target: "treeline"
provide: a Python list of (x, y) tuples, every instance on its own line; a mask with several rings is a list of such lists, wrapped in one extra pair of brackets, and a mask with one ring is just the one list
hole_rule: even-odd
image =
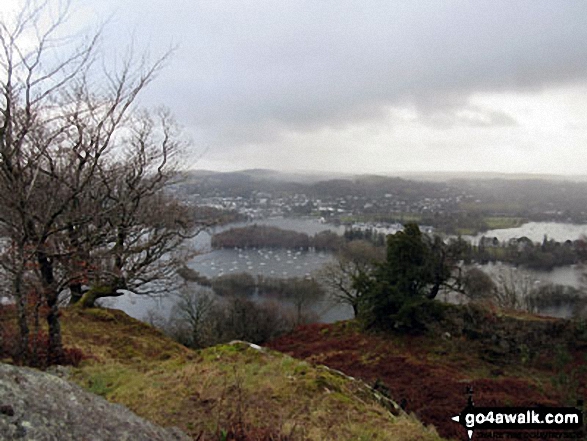
[(282, 300), (295, 299), (302, 297), (314, 300), (319, 300), (324, 297), (324, 293), (318, 282), (311, 278), (279, 278), (265, 277), (260, 275), (254, 276), (248, 273), (233, 274), (225, 275), (210, 279), (210, 286), (216, 294), (222, 297), (229, 297), (233, 296), (248, 297), (255, 295)]
[(306, 278), (294, 278), (284, 279), (253, 276), (247, 273), (231, 274), (209, 279), (186, 267), (181, 274), (186, 282), (196, 282), (197, 284), (186, 283), (178, 294), (177, 302), (172, 311), (171, 316), (167, 319), (151, 310), (145, 320), (159, 327), (183, 344), (191, 347), (198, 348), (224, 343), (234, 340), (242, 340), (258, 344), (262, 344), (302, 324), (316, 322), (319, 317), (312, 307), (326, 296), (317, 280)]
[(356, 241), (365, 241), (370, 243), (376, 246), (385, 246), (386, 240), (386, 235), (377, 231), (377, 230), (371, 228), (361, 229), (351, 228), (347, 228), (344, 233), (343, 237), (347, 242)]
[[(504, 241), (484, 236), (480, 240), (478, 245), (474, 245), (462, 239), (457, 240), (461, 253), (461, 257), (466, 263), (475, 262), (482, 264), (493, 262), (502, 262), (535, 270), (548, 271), (556, 267), (571, 265), (587, 261), (587, 242), (581, 239), (573, 241), (558, 242), (547, 237), (541, 242), (534, 242), (525, 237)], [(313, 236), (288, 230), (283, 230), (275, 227), (254, 225), (249, 227), (231, 229), (212, 237), (212, 248), (283, 248), (307, 250), (313, 248), (319, 251), (329, 251), (336, 252), (342, 249), (346, 243), (356, 240), (360, 240), (369, 242), (376, 246), (385, 246), (386, 236), (373, 229), (347, 229), (342, 236), (329, 231), (321, 232)]]
[(233, 228), (213, 236), (211, 244), (214, 249), (225, 248), (282, 248), (307, 250), (313, 248), (319, 251), (334, 251), (340, 248), (344, 240), (335, 233), (328, 231), (320, 232), (313, 236), (289, 230), (285, 230), (275, 227), (260, 225), (255, 224), (251, 226), (239, 228)]
[[(478, 245), (474, 245), (460, 237), (449, 241), (452, 247), (459, 250), (458, 253), (461, 259), (468, 263), (476, 262), (482, 264), (501, 262), (507, 263), (517, 266), (522, 266), (532, 270), (549, 271), (556, 267), (573, 265), (587, 261), (587, 242), (582, 239), (571, 241), (558, 242), (545, 236), (542, 242), (533, 242), (528, 237), (515, 238), (505, 241), (500, 241), (496, 238), (483, 236), (480, 240)], [(348, 229), (343, 236), (346, 241), (361, 240), (369, 242), (376, 246), (385, 246), (386, 235), (371, 229), (360, 230)]]
[[(202, 348), (230, 342), (236, 340), (240, 340), (258, 344), (262, 344), (292, 330), (296, 326), (305, 322), (305, 317), (297, 319), (293, 310), (284, 308), (276, 301), (258, 302), (242, 297), (217, 298), (207, 291), (195, 289), (193, 290), (185, 289), (178, 294), (178, 300), (168, 319), (151, 310), (145, 319), (153, 325), (158, 327), (180, 343), (193, 348)], [(309, 317), (308, 321), (314, 320)]]
[(315, 279), (306, 277), (279, 278), (267, 277), (260, 275), (255, 276), (248, 273), (244, 273), (228, 274), (212, 278), (209, 278), (190, 268), (184, 267), (177, 272), (185, 282), (194, 283), (202, 287), (211, 288), (219, 297), (251, 297), (255, 295), (282, 300), (294, 299), (302, 297), (315, 300), (321, 300), (324, 296), (324, 292), (321, 286)]
[(491, 262), (502, 262), (535, 270), (549, 271), (556, 267), (576, 264), (587, 260), (587, 242), (582, 240), (559, 242), (545, 238), (541, 243), (532, 241), (526, 237), (512, 239), (501, 243), (497, 238), (482, 237), (477, 245), (472, 245), (464, 241), (462, 245), (462, 256), (465, 262), (477, 262), (483, 264)]
[(200, 206), (192, 208), (193, 217), (199, 224), (208, 226), (221, 225), (244, 221), (248, 218), (245, 215), (241, 214), (235, 210), (231, 210), (219, 209), (214, 207), (204, 206)]

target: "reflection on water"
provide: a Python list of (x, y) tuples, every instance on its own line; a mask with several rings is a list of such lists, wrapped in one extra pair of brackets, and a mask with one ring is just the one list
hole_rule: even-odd
[(245, 272), (254, 275), (262, 275), (268, 277), (277, 277), (282, 278), (310, 276), (314, 271), (334, 259), (331, 253), (298, 250), (242, 249), (233, 250), (223, 249), (197, 256), (190, 262), (188, 266), (209, 278)]
[[(313, 235), (325, 230), (329, 230), (342, 234), (345, 228), (321, 223), (313, 219), (287, 219), (279, 218), (227, 225), (199, 234), (193, 242), (202, 253), (189, 262), (188, 266), (209, 278), (227, 274), (235, 274), (245, 272), (255, 275), (284, 278), (308, 276), (333, 259), (333, 255), (329, 253), (297, 250), (239, 249), (211, 250), (210, 245), (211, 234), (231, 228), (256, 224), (273, 226)], [(498, 238), (501, 242), (511, 238), (525, 236), (536, 242), (542, 241), (545, 234), (550, 238), (558, 241), (573, 240), (587, 234), (587, 225), (580, 225), (540, 222), (532, 222), (517, 228), (489, 231), (470, 239), (477, 240), (483, 235)], [(109, 305), (123, 310), (133, 317), (143, 319), (149, 310), (154, 310), (167, 317), (175, 301), (173, 294), (156, 299), (128, 294), (118, 298), (106, 300)], [(584, 268), (577, 266), (555, 268), (549, 272), (544, 272), (515, 269), (529, 276), (537, 286), (544, 283), (567, 285), (579, 288), (581, 284), (580, 278)], [(353, 310), (343, 305), (330, 305), (321, 303), (314, 305), (313, 310), (320, 315), (322, 322), (329, 322), (350, 318)], [(501, 268), (513, 268), (504, 263), (483, 265), (481, 269), (494, 275)], [(559, 310), (543, 311), (543, 313), (558, 316), (568, 316), (568, 311)]]
[(571, 286), (575, 288), (580, 288), (582, 275), (585, 268), (580, 265), (574, 265), (561, 267), (557, 267), (550, 271), (537, 271), (523, 268), (519, 268), (505, 263), (498, 262), (494, 263), (489, 263), (485, 265), (476, 265), (490, 276), (495, 276), (504, 270), (513, 272), (521, 277), (528, 277), (536, 286), (547, 283)]
[[(494, 281), (497, 281), (500, 275), (508, 280), (510, 274), (516, 280), (522, 280), (528, 283), (527, 290), (533, 290), (538, 289), (542, 286), (550, 284), (570, 286), (574, 288), (581, 289), (582, 285), (581, 280), (586, 267), (579, 265), (575, 265), (555, 268), (551, 271), (537, 271), (514, 266), (506, 263), (498, 262), (482, 265), (477, 264), (475, 266), (491, 276)], [(572, 304), (564, 304), (544, 307), (537, 312), (542, 315), (564, 318), (569, 318), (578, 312)], [(524, 291), (524, 282), (518, 288)]]
[(110, 308), (120, 309), (130, 316), (139, 320), (145, 320), (151, 310), (160, 316), (166, 319), (169, 317), (172, 308), (175, 304), (176, 300), (173, 294), (154, 297), (142, 295), (137, 295), (130, 292), (119, 297), (111, 298), (103, 298), (97, 302), (102, 306)]
[[(305, 233), (311, 235), (327, 230), (342, 234), (345, 228), (321, 223), (314, 219), (291, 219), (277, 218), (231, 224), (201, 232), (194, 240), (194, 245), (200, 253), (188, 263), (189, 267), (210, 278), (228, 274), (247, 273), (269, 277), (284, 278), (308, 276), (333, 259), (332, 253), (311, 251), (276, 249), (228, 249), (212, 250), (210, 244), (212, 235), (228, 229), (254, 225), (266, 225)], [(102, 301), (109, 306), (120, 309), (137, 319), (144, 319), (149, 310), (153, 310), (163, 317), (167, 317), (176, 301), (173, 293), (159, 298), (150, 298), (129, 293), (117, 298)], [(322, 322), (330, 322), (351, 318), (352, 310), (344, 305), (332, 305), (321, 302), (313, 305), (312, 310), (319, 315)]]

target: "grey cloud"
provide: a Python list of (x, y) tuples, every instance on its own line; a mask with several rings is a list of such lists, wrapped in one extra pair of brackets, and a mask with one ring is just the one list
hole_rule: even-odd
[[(386, 106), (415, 105), (424, 122), (434, 123), (434, 115), (448, 123), (486, 126), (516, 124), (508, 115), (468, 108), (468, 96), (478, 92), (538, 90), (555, 85), (586, 82), (587, 76), (587, 3), (582, 0), (558, 2), (547, 0), (408, 1), (402, 2), (333, 0), (325, 1), (195, 1), (181, 0), (167, 3), (130, 1), (119, 11), (130, 16), (140, 9), (140, 18), (135, 18), (143, 30), (157, 35), (161, 44), (176, 40), (180, 46), (172, 65), (163, 75), (152, 92), (152, 101), (172, 100), (181, 120), (218, 140), (220, 130), (225, 142), (271, 140), (284, 130), (309, 131), (326, 126), (338, 126), (383, 117)], [(471, 117), (458, 117), (468, 110)]]
[(471, 105), (465, 105), (457, 107), (445, 108), (444, 110), (436, 109), (420, 114), (420, 122), (427, 125), (442, 129), (449, 129), (455, 127), (488, 128), (503, 127), (515, 127), (519, 123), (510, 115), (501, 111), (485, 109)]

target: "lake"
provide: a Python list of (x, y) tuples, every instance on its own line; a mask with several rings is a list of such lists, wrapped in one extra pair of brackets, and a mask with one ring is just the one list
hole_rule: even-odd
[(534, 242), (542, 242), (545, 235), (550, 239), (554, 239), (555, 241), (562, 242), (569, 240), (573, 241), (587, 235), (587, 225), (575, 224), (568, 224), (552, 222), (529, 222), (519, 227), (504, 229), (492, 230), (473, 236), (465, 237), (477, 244), (482, 236), (489, 237), (497, 237), (499, 241), (506, 241), (512, 238), (527, 237)]
[[(276, 278), (307, 277), (333, 259), (332, 253), (324, 252), (278, 249), (274, 250), (264, 249), (226, 249), (212, 250), (210, 243), (213, 234), (232, 228), (237, 228), (254, 225), (265, 225), (312, 235), (328, 230), (340, 234), (344, 233), (345, 227), (322, 223), (312, 218), (275, 218), (226, 225), (201, 232), (194, 240), (193, 245), (201, 253), (188, 262), (188, 266), (209, 278), (245, 272), (250, 274)], [(173, 295), (155, 299), (129, 293), (117, 298), (107, 299), (102, 302), (108, 306), (119, 309), (136, 318), (143, 319), (151, 309), (167, 318), (175, 302)], [(351, 318), (353, 310), (343, 305), (331, 305), (320, 302), (311, 309), (321, 317), (321, 321), (330, 322)]]
[(209, 278), (230, 274), (235, 274), (245, 272), (255, 275), (262, 275), (268, 277), (278, 277), (282, 278), (297, 277), (309, 277), (312, 272), (333, 260), (332, 253), (296, 250), (288, 250), (254, 249), (242, 250), (222, 249), (199, 255), (189, 262), (188, 266)]
[(344, 233), (346, 227), (323, 223), (314, 218), (269, 218), (267, 219), (259, 220), (248, 222), (239, 222), (211, 228), (206, 231), (203, 231), (195, 238), (194, 243), (196, 249), (202, 253), (217, 252), (212, 250), (211, 245), (211, 237), (215, 234), (234, 228), (239, 228), (256, 225), (271, 226), (285, 230), (289, 230), (307, 234), (307, 235), (312, 236), (323, 231), (331, 231), (341, 235)]
[[(208, 232), (202, 232), (194, 241), (194, 245), (201, 253), (188, 263), (189, 267), (208, 277), (245, 272), (255, 275), (284, 278), (308, 276), (333, 259), (332, 253), (296, 250), (238, 249), (211, 250), (210, 243), (212, 234), (232, 228), (256, 224), (265, 225), (302, 232), (311, 235), (327, 230), (342, 234), (345, 227), (321, 223), (315, 219), (291, 219), (277, 218), (261, 220), (255, 222), (231, 224), (212, 229)], [(550, 238), (558, 241), (573, 240), (587, 234), (587, 225), (565, 224), (546, 222), (531, 222), (516, 228), (490, 231), (468, 239), (478, 241), (481, 236), (496, 237), (502, 242), (511, 238), (525, 236), (534, 241), (541, 242), (545, 234)], [(172, 296), (160, 299), (152, 299), (128, 294), (115, 299), (109, 299), (108, 304), (124, 311), (137, 318), (144, 318), (150, 308), (168, 314), (174, 302)], [(535, 283), (552, 283), (579, 287), (583, 269), (578, 266), (556, 268), (549, 272), (526, 271)], [(327, 305), (321, 304), (314, 308), (321, 316), (321, 321), (328, 322), (349, 318), (353, 313), (349, 309), (338, 305), (331, 308)], [(495, 266), (484, 266), (481, 268), (491, 273), (502, 264)]]

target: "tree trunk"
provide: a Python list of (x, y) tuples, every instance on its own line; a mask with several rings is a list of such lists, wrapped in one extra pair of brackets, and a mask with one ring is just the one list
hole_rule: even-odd
[(47, 321), (49, 329), (49, 339), (48, 364), (62, 364), (64, 361), (64, 351), (62, 342), (61, 331), (59, 316), (58, 293), (54, 292), (47, 295), (47, 304), (49, 308), (49, 311), (47, 315)]
[[(74, 225), (70, 223), (68, 226), (68, 236), (70, 243), (70, 245), (73, 249), (80, 250), (79, 255), (73, 261), (74, 271), (81, 273), (83, 263), (89, 261), (88, 253), (80, 246), (79, 237), (80, 233), (78, 228), (74, 227)], [(70, 295), (69, 305), (75, 304), (81, 300), (83, 294), (82, 289), (82, 282), (78, 279), (69, 285)], [(86, 276), (85, 270), (83, 276)], [(75, 201), (76, 205), (77, 201)]]
[(22, 274), (19, 270), (15, 276), (14, 285), (14, 294), (16, 298), (17, 312), (17, 317), (19, 332), (17, 348), (14, 356), (16, 364), (25, 364), (28, 358), (29, 344), (29, 330), (26, 311), (27, 301), (26, 296), (23, 291), (22, 282)]
[(435, 299), (440, 289), (441, 283), (437, 281), (433, 286), (426, 297), (431, 300)]
[(55, 285), (52, 263), (43, 251), (37, 251), (37, 261), (39, 265), (44, 293), (48, 308), (47, 320), (49, 331), (49, 346), (47, 355), (49, 364), (62, 364), (64, 360), (64, 352), (62, 343), (60, 322), (59, 321), (59, 308), (58, 301), (59, 293), (54, 285)]
[(69, 305), (73, 305), (77, 303), (81, 300), (83, 295), (82, 290), (82, 284), (80, 283), (74, 283), (69, 286), (71, 297), (70, 295)]
[[(39, 348), (40, 327), (40, 310), (42, 305), (43, 299), (40, 294), (35, 292), (30, 294), (36, 294), (34, 301), (33, 318), (34, 342), (30, 356), (31, 364), (34, 366), (39, 366), (43, 364), (39, 359)], [(41, 340), (41, 344), (43, 343)]]
[(123, 286), (111, 285), (104, 285), (100, 286), (96, 286), (91, 288), (84, 294), (82, 296), (77, 304), (83, 308), (91, 308), (95, 307), (95, 303), (99, 298), (108, 297), (117, 297), (123, 295), (123, 293), (120, 293), (116, 290), (125, 288)]

